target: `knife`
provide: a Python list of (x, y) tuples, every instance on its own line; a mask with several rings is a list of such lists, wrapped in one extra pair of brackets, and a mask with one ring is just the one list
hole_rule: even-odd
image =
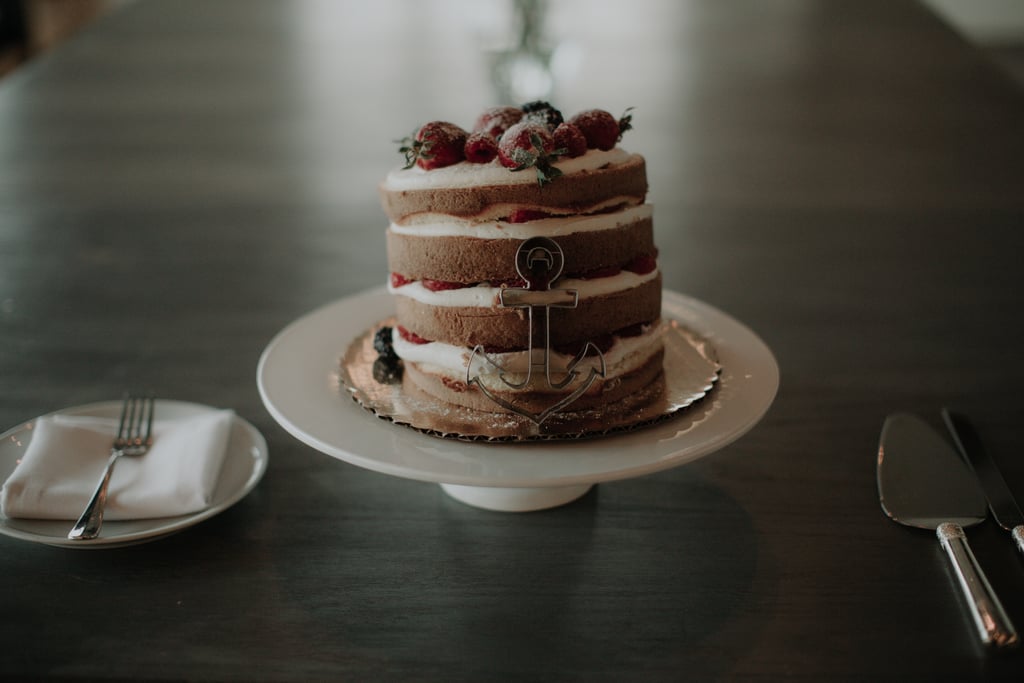
[(986, 502), (969, 467), (940, 435), (921, 419), (910, 414), (893, 414), (886, 419), (881, 434), (877, 465), (877, 478), (880, 502), (885, 513), (895, 521), (908, 526), (935, 530), (953, 568), (979, 637), (984, 645), (1000, 648), (1017, 645), (1018, 636), (1003, 607), (972, 552), (963, 529), (984, 521), (987, 512)]
[(1024, 553), (1024, 517), (991, 455), (986, 451), (976, 430), (968, 417), (945, 408), (942, 411), (942, 417), (955, 444), (963, 457), (973, 469), (988, 501), (989, 508), (996, 522), (1003, 528), (1011, 532), (1012, 537), (1021, 553)]

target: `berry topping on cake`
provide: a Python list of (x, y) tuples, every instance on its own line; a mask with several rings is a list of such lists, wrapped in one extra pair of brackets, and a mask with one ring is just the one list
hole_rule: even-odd
[(524, 104), (521, 109), (524, 114), (524, 119), (544, 124), (549, 131), (554, 131), (564, 120), (562, 113), (548, 102), (539, 100)]
[(462, 283), (424, 278), (421, 283), (424, 288), (430, 291), (438, 292), (464, 288), (466, 285)]
[(653, 272), (657, 267), (656, 255), (652, 254), (646, 254), (648, 255), (638, 256), (625, 266), (625, 270), (635, 273), (639, 275), (644, 275)]
[(548, 218), (552, 215), (543, 211), (528, 209), (515, 209), (508, 215), (507, 222), (515, 224)]
[(376, 331), (373, 338), (373, 347), (377, 353), (381, 356), (393, 357), (395, 354), (392, 341), (392, 336), (393, 328), (389, 326), (383, 326)]
[(473, 132), (482, 132), (497, 140), (508, 128), (517, 123), (524, 117), (523, 109), (511, 106), (498, 106), (486, 109), (478, 118), (473, 128)]
[(581, 112), (573, 116), (569, 122), (581, 130), (590, 149), (611, 150), (621, 138), (624, 132), (632, 128), (631, 121), (632, 117), (630, 113), (631, 109), (627, 109), (623, 116), (618, 120), (605, 110), (593, 109)]
[(403, 365), (401, 361), (394, 350), (392, 338), (393, 328), (389, 326), (383, 326), (376, 331), (373, 338), (373, 348), (378, 354), (378, 358), (373, 362), (372, 370), (375, 381), (382, 384), (393, 384), (401, 380)]
[(390, 283), (392, 287), (397, 288), (413, 282), (414, 281), (398, 273), (392, 272), (390, 275)]
[(542, 186), (561, 175), (561, 171), (553, 166), (553, 162), (564, 150), (556, 149), (553, 137), (548, 131), (546, 126), (529, 120), (524, 120), (508, 129), (500, 140), (498, 157), (502, 165), (514, 171), (518, 171), (530, 168), (536, 169), (539, 184)]
[(405, 155), (407, 169), (415, 165), (425, 170), (430, 170), (456, 164), (464, 159), (464, 149), (467, 139), (467, 133), (460, 127), (451, 123), (440, 121), (435, 121), (423, 125), (411, 139), (407, 138), (401, 141), (400, 153)]
[(569, 123), (562, 123), (554, 130), (553, 137), (556, 148), (566, 149), (565, 156), (572, 158), (579, 157), (586, 153), (588, 146), (587, 139), (578, 127)]
[(464, 161), (475, 164), (488, 164), (496, 158), (506, 167), (514, 171), (535, 168), (540, 186), (544, 185), (563, 173), (552, 164), (559, 157), (575, 158), (585, 155), (588, 149), (611, 150), (631, 126), (631, 107), (617, 120), (605, 110), (593, 109), (578, 113), (568, 121), (564, 121), (562, 113), (548, 102), (537, 100), (518, 107), (498, 106), (487, 108), (479, 115), (470, 134), (456, 124), (443, 121), (433, 121), (420, 127), (413, 136), (398, 141), (406, 162), (404, 170), (416, 166), (426, 171), (454, 165)]
[(418, 335), (412, 332), (403, 326), (399, 325), (397, 329), (400, 337), (409, 343), (418, 344), (424, 344), (429, 343), (429, 340)]
[(498, 156), (498, 144), (494, 137), (485, 132), (474, 132), (468, 136), (464, 149), (464, 155), (467, 162), (474, 163), (488, 163)]
[(374, 380), (381, 384), (398, 384), (401, 380), (403, 372), (403, 365), (401, 360), (396, 356), (389, 357), (381, 356), (374, 360), (372, 367), (372, 372)]

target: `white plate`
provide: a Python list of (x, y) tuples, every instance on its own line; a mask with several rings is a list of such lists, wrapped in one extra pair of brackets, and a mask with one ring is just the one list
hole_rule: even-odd
[(716, 350), (723, 369), (716, 391), (693, 408), (699, 419), (676, 418), (627, 434), (589, 440), (506, 444), (464, 442), (431, 436), (379, 419), (354, 402), (339, 384), (339, 360), (353, 338), (380, 320), (394, 314), (394, 305), (385, 288), (377, 288), (327, 305), (293, 322), (274, 338), (263, 353), (257, 370), (259, 390), (269, 412), (287, 431), (307, 445), (346, 462), (386, 474), (442, 484), (446, 492), (468, 504), (499, 510), (529, 510), (559, 505), (579, 497), (594, 483), (638, 476), (681, 465), (729, 444), (754, 426), (770, 406), (778, 387), (779, 369), (769, 348), (747, 327), (709, 305), (669, 290), (663, 295), (663, 315), (676, 320), (708, 340)]
[[(0, 534), (20, 539), (54, 546), (78, 548), (111, 548), (151, 541), (192, 526), (225, 510), (241, 499), (255, 487), (265, 472), (268, 460), (266, 442), (258, 430), (242, 418), (235, 416), (223, 465), (210, 506), (195, 513), (174, 517), (104, 522), (100, 537), (89, 540), (69, 540), (67, 535), (74, 521), (6, 518), (0, 513)], [(10, 429), (0, 436), (0, 481), (6, 480), (29, 445), (33, 420)], [(154, 408), (161, 419), (186, 418), (215, 409), (205, 405), (160, 399)], [(59, 410), (53, 414), (78, 415), (118, 418), (122, 401), (109, 401)]]

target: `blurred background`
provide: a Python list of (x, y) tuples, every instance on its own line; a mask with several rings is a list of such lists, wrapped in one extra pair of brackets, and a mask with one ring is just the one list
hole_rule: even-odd
[[(551, 35), (563, 35), (567, 23), (574, 23), (578, 17), (577, 2), (567, 1), (548, 3), (536, 0), (503, 3), (494, 0), (487, 2), (463, 3), (469, 16), (475, 18), (482, 39), (497, 29), (518, 4), (528, 24), (520, 27), (526, 36), (505, 35), (488, 37), (497, 39), (494, 45), (524, 49), (516, 61), (516, 74), (496, 74), (517, 83), (522, 90), (542, 90), (551, 77), (548, 67), (571, 68), (571, 62), (581, 57), (568, 48), (547, 43)], [(137, 0), (0, 0), (0, 77), (46, 51), (53, 48), (102, 15)], [(966, 38), (983, 49), (1002, 67), (1024, 86), (1024, 3), (1019, 0), (920, 0)], [(593, 17), (607, 17), (605, 8)], [(525, 37), (517, 46), (515, 38)]]
[(31, 58), (55, 47), (106, 12), (130, 0), (0, 0), (0, 76), (10, 72), (22, 65)]
[(1019, 0), (923, 0), (924, 4), (941, 16), (970, 41), (983, 49), (1024, 87), (1024, 3)]
[[(29, 59), (53, 48), (102, 15), (137, 0), (0, 0), (0, 76), (13, 70)], [(516, 76), (524, 89), (543, 89), (550, 76), (546, 69), (554, 58), (555, 66), (567, 67), (566, 60), (578, 59), (578, 55), (547, 42), (551, 35), (560, 35), (579, 15), (575, 11), (579, 3), (571, 0), (551, 3), (535, 0), (501, 2), (489, 1), (464, 4), (469, 17), (475, 16), (483, 39), (507, 18), (506, 13), (513, 12), (516, 5), (520, 6), (529, 24), (521, 27), (527, 36), (518, 46), (509, 44), (510, 35), (490, 36), (499, 39), (496, 45), (525, 48)], [(983, 49), (1024, 86), (1024, 3), (1019, 0), (920, 0), (969, 40)], [(606, 17), (607, 7), (591, 16)]]

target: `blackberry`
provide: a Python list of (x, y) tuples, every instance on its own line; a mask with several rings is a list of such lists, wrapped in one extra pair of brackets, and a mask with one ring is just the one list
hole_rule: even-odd
[(397, 357), (393, 348), (392, 339), (392, 327), (388, 326), (384, 326), (377, 330), (373, 339), (373, 347), (381, 357), (392, 358)]
[(549, 103), (545, 101), (538, 100), (521, 105), (521, 108), (525, 115), (523, 118), (543, 124), (551, 131), (558, 127), (564, 120), (562, 113)]
[(395, 384), (401, 381), (403, 371), (403, 367), (400, 360), (396, 357), (392, 357), (380, 356), (374, 362), (372, 368), (372, 372), (374, 380), (381, 384)]

